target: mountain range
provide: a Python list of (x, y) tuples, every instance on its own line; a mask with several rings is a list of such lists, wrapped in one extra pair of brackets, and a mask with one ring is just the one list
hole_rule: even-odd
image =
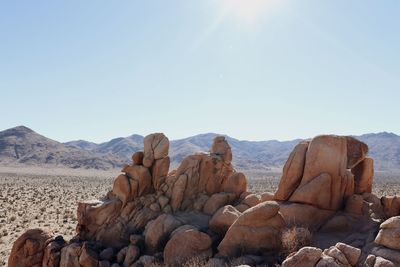
[[(127, 137), (121, 137), (99, 144), (83, 140), (61, 143), (43, 136), (24, 126), (20, 126), (0, 132), (0, 166), (18, 165), (53, 166), (73, 168), (99, 169), (103, 170), (120, 167), (131, 162), (131, 156), (134, 152), (143, 149), (143, 136), (135, 134)], [(232, 148), (234, 158), (233, 163), (237, 169), (242, 170), (266, 171), (273, 167), (282, 167), (292, 149), (301, 139), (286, 141), (271, 140), (267, 141), (245, 141), (226, 136), (228, 141)], [(366, 134), (355, 137), (369, 145), (370, 150), (369, 154), (375, 161), (375, 170), (387, 171), (400, 170), (400, 136), (393, 133), (382, 132)], [(208, 151), (215, 136), (220, 135), (215, 133), (208, 133), (177, 140), (171, 140), (170, 147), (171, 166), (175, 167), (187, 156), (199, 152)]]

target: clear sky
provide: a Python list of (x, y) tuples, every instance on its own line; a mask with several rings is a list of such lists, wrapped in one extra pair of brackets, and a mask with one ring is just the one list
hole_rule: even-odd
[(304, 138), (323, 133), (352, 134), (386, 131), (400, 133), (400, 0), (350, 0), (319, 1), (313, 0), (173, 0), (119, 1), (99, 0), (37, 1), (0, 1), (0, 130), (20, 125), (25, 125), (42, 134), (60, 141), (83, 139), (99, 142), (116, 137), (162, 131), (172, 139), (208, 132), (224, 133), (240, 139), (255, 140)]

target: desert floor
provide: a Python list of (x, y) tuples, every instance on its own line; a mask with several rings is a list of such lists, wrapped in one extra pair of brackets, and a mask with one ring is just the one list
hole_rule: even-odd
[[(67, 239), (74, 237), (76, 222), (76, 209), (78, 201), (101, 198), (111, 188), (114, 178), (119, 174), (118, 170), (104, 172), (98, 171), (51, 169), (29, 168), (12, 168), (0, 167), (0, 266), (6, 266), (12, 244), (25, 230), (38, 227), (51, 229), (56, 234), (61, 234)], [(275, 191), (279, 182), (280, 174), (276, 172), (263, 173), (257, 172), (245, 172), (249, 182), (249, 191), (256, 192)], [(376, 173), (374, 192), (379, 195), (394, 195), (400, 191), (400, 174), (394, 173)]]

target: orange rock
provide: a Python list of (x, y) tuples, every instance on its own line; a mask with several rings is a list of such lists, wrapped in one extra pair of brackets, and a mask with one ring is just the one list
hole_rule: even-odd
[(358, 164), (351, 170), (354, 175), (355, 187), (354, 193), (359, 194), (367, 193), (371, 193), (372, 191), (372, 187), (374, 171), (373, 159), (369, 158), (366, 158)]
[(191, 226), (185, 225), (177, 229), (172, 233), (171, 238), (167, 243), (164, 250), (164, 263), (168, 266), (181, 266), (187, 261), (193, 258), (197, 258), (199, 261), (206, 260), (212, 256), (212, 248), (211, 250), (212, 241), (210, 237), (206, 234), (197, 230), (197, 229)]
[(245, 211), (231, 226), (228, 230), (225, 236), (218, 247), (219, 254), (220, 256), (229, 257), (236, 256), (242, 253), (255, 254), (279, 249), (281, 245), (281, 229), (285, 227), (285, 223), (279, 212), (279, 206), (276, 202), (268, 201), (259, 204)]
[(120, 174), (114, 181), (113, 187), (112, 191), (124, 204), (131, 200), (132, 196), (131, 193), (131, 189), (129, 181), (129, 179), (126, 175)]
[(137, 151), (139, 152), (135, 152), (132, 156), (132, 160), (134, 165), (141, 165), (143, 164), (143, 160), (144, 154), (142, 151)]
[(364, 143), (358, 140), (353, 137), (348, 136), (346, 137), (347, 149), (347, 169), (351, 169), (353, 168), (362, 161), (363, 161), (368, 153), (368, 146)]
[(154, 220), (150, 221), (146, 226), (144, 234), (145, 236), (145, 243), (147, 252), (154, 253), (162, 250), (168, 240), (169, 235), (177, 228), (183, 224), (173, 216), (168, 214), (162, 214)]
[(225, 233), (241, 214), (237, 209), (230, 205), (228, 205), (219, 209), (213, 216), (210, 220), (209, 224), (211, 229), (212, 229), (217, 232), (224, 233)]
[(232, 154), (231, 149), (229, 145), (224, 136), (218, 136), (214, 138), (212, 146), (210, 151), (212, 155), (213, 154), (220, 156), (224, 162), (229, 163), (232, 161)]
[(82, 250), (80, 245), (77, 243), (73, 243), (62, 248), (61, 251), (60, 267), (81, 267), (81, 266), (79, 262), (79, 258)]
[(278, 189), (275, 194), (275, 199), (283, 201), (288, 199), (294, 191), (299, 185), (301, 181), (303, 174), (307, 150), (309, 145), (309, 141), (305, 141), (298, 144), (291, 153), (283, 168), (283, 173), (279, 184)]
[(167, 157), (161, 159), (155, 160), (151, 168), (152, 182), (154, 189), (157, 191), (161, 190), (161, 186), (164, 181), (162, 178), (166, 179), (165, 178), (168, 174), (170, 163), (170, 159), (167, 155)]
[(43, 257), (45, 248), (52, 238), (52, 234), (48, 232), (41, 229), (30, 229), (23, 234), (14, 242), (8, 261), (8, 266), (11, 267), (36, 266), (42, 266)]
[(385, 196), (381, 198), (381, 201), (383, 208), (384, 215), (388, 218), (400, 215), (400, 198), (399, 198), (396, 196)]
[(146, 167), (138, 165), (134, 165), (132, 166), (125, 166), (122, 170), (122, 172), (125, 172), (128, 177), (132, 179), (129, 180), (135, 180), (138, 184), (137, 195), (135, 195), (131, 194), (128, 200), (131, 200), (138, 196), (142, 196), (146, 194), (151, 193), (155, 190), (154, 189), (152, 185), (152, 179), (151, 175), (149, 171)]
[(220, 208), (226, 205), (230, 202), (235, 199), (235, 194), (231, 193), (220, 192), (222, 193), (217, 193), (212, 195), (206, 202), (204, 206), (203, 211), (205, 214), (212, 215)]
[(222, 186), (222, 189), (224, 192), (235, 193), (238, 198), (241, 194), (247, 190), (247, 182), (246, 178), (244, 174), (239, 172), (236, 172), (229, 176), (224, 182)]
[(149, 169), (152, 165), (154, 160), (160, 159), (164, 158), (168, 156), (169, 145), (169, 141), (167, 137), (162, 133), (156, 133), (148, 135), (144, 139), (144, 152), (143, 165)]

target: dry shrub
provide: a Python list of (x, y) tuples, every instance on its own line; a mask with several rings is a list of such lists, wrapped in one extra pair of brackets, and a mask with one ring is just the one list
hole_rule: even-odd
[(206, 262), (204, 259), (201, 259), (197, 257), (194, 257), (190, 259), (185, 262), (182, 266), (185, 267), (201, 267), (205, 266)]
[(310, 231), (306, 228), (300, 227), (293, 227), (283, 231), (282, 236), (282, 253), (283, 251), (285, 257), (292, 253), (297, 251), (301, 248), (306, 246), (310, 246), (312, 241), (312, 235)]

